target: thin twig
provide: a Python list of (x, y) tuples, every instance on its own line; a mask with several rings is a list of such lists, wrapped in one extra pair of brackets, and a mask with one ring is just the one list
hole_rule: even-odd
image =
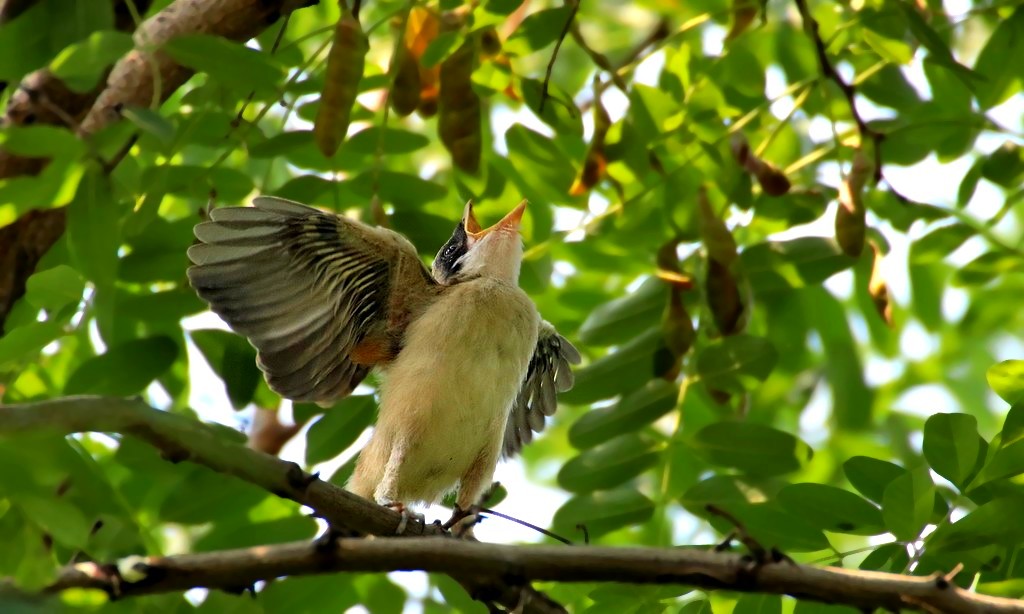
[(859, 133), (862, 141), (869, 140), (873, 141), (874, 147), (874, 172), (873, 180), (876, 185), (882, 178), (882, 167), (881, 144), (886, 135), (871, 128), (860, 114), (856, 105), (856, 87), (845, 81), (828, 58), (826, 46), (820, 35), (819, 25), (810, 12), (806, 0), (795, 0), (805, 30), (812, 40), (823, 76), (833, 81), (839, 88), (847, 100), (850, 111)]
[(546, 69), (545, 77), (543, 81), (538, 113), (543, 113), (546, 102), (549, 96), (549, 87), (554, 65), (561, 47), (569, 31), (578, 12), (581, 0), (566, 0), (570, 7), (570, 13), (557, 40)]
[(548, 530), (528, 522), (502, 513), (489, 508), (480, 507), (481, 512), (490, 514), (515, 523), (528, 528), (568, 545), (574, 544), (568, 539), (554, 533)]

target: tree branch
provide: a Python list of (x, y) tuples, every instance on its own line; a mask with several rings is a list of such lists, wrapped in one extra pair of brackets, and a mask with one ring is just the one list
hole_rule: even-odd
[(654, 584), (684, 584), (699, 588), (787, 595), (829, 603), (838, 603), (865, 609), (936, 611), (949, 613), (1024, 612), (1024, 601), (982, 596), (959, 588), (941, 575), (920, 577), (828, 567), (820, 568), (783, 561), (759, 565), (739, 554), (690, 549), (627, 548), (583, 546), (511, 546), (431, 537), (387, 540), (339, 539), (331, 549), (319, 549), (307, 542), (208, 553), (134, 559), (127, 566), (142, 579), (129, 583), (114, 572), (120, 566), (85, 563), (66, 568), (46, 592), (55, 592), (72, 588), (98, 588), (119, 596), (182, 591), (196, 587), (236, 590), (276, 577), (342, 572), (424, 571), (534, 581), (591, 582), (597, 581)]
[[(187, 460), (256, 485), (274, 494), (312, 508), (317, 516), (327, 520), (333, 528), (380, 536), (395, 536), (402, 517), (398, 512), (375, 504), (305, 472), (297, 465), (220, 437), (213, 428), (185, 416), (157, 410), (140, 400), (89, 396), (81, 396), (16, 405), (0, 405), (0, 436), (29, 432), (48, 431), (64, 435), (83, 432), (118, 433), (135, 437), (155, 447), (168, 460), (175, 463)], [(542, 593), (520, 582), (512, 583), (472, 573), (453, 577), (476, 599), (500, 603), (511, 609), (527, 603), (522, 612), (542, 614), (565, 611)], [(447, 535), (440, 527), (409, 521), (401, 537)]]
[[(528, 581), (543, 580), (571, 582), (602, 581), (690, 585), (701, 588), (791, 595), (799, 598), (858, 607), (951, 612), (1024, 612), (1024, 602), (980, 595), (959, 588), (941, 575), (922, 577), (795, 564), (787, 559), (758, 563), (747, 555), (693, 549), (621, 548), (585, 546), (511, 546), (447, 539), (438, 527), (411, 522), (403, 539), (343, 539), (317, 544), (307, 542), (168, 557), (137, 558), (120, 565), (77, 564), (62, 571), (48, 593), (76, 587), (101, 588), (116, 596), (176, 591), (202, 587), (238, 590), (259, 581), (283, 576), (348, 571), (374, 572), (412, 570), (446, 573), (457, 579), (476, 598), (529, 612), (558, 612), (562, 608), (529, 586)], [(138, 438), (156, 447), (172, 462), (188, 460), (247, 481), (314, 509), (334, 526), (377, 535), (393, 535), (402, 517), (392, 510), (378, 506), (302, 471), (298, 466), (219, 437), (214, 429), (187, 417), (153, 409), (140, 400), (76, 397), (18, 405), (0, 406), (0, 436), (47, 430), (61, 434), (95, 431), (120, 433)], [(117, 569), (132, 569), (126, 580)]]

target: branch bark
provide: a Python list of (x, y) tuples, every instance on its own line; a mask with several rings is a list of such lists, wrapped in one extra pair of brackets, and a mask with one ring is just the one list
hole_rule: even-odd
[[(157, 410), (140, 400), (82, 396), (16, 405), (0, 405), (0, 436), (45, 431), (64, 435), (85, 432), (117, 433), (138, 438), (158, 449), (167, 460), (174, 462), (190, 461), (256, 485), (278, 496), (293, 500), (314, 510), (316, 515), (328, 521), (334, 529), (379, 536), (395, 536), (402, 517), (398, 512), (375, 504), (305, 472), (297, 464), (283, 460), (221, 437), (209, 426), (184, 416)], [(510, 609), (521, 607), (524, 614), (546, 614), (565, 611), (544, 594), (521, 582), (513, 583), (474, 573), (453, 576), (473, 597), (482, 601), (499, 603)], [(443, 536), (447, 533), (436, 525), (408, 522), (401, 537)]]
[[(127, 565), (82, 563), (64, 569), (48, 593), (78, 587), (101, 588), (116, 596), (175, 591), (204, 587), (238, 591), (258, 581), (282, 576), (353, 571), (372, 572), (414, 570), (447, 573), (461, 582), (474, 597), (526, 612), (559, 612), (562, 608), (528, 585), (533, 580), (574, 582), (601, 581), (692, 585), (698, 588), (791, 595), (798, 598), (872, 609), (960, 612), (1024, 612), (1024, 601), (990, 597), (963, 590), (940, 575), (921, 577), (795, 564), (787, 559), (759, 563), (739, 554), (692, 549), (622, 548), (586, 546), (509, 546), (450, 539), (436, 526), (411, 523), (402, 539), (339, 539), (324, 546), (305, 542), (208, 553), (136, 559), (126, 566), (142, 578), (128, 582), (117, 570)], [(95, 431), (134, 436), (156, 447), (172, 462), (188, 460), (239, 478), (310, 507), (336, 527), (382, 536), (394, 535), (401, 518), (397, 512), (371, 503), (306, 473), (296, 465), (218, 437), (215, 430), (187, 417), (156, 410), (139, 400), (90, 397), (71, 398), (0, 407), (0, 436), (47, 430), (61, 434)]]
[(618, 582), (653, 584), (684, 584), (704, 589), (791, 595), (804, 599), (849, 605), (867, 610), (882, 608), (892, 611), (913, 610), (952, 613), (1024, 613), (1024, 602), (980, 595), (959, 588), (941, 576), (921, 577), (794, 564), (786, 560), (758, 565), (740, 554), (691, 549), (625, 548), (585, 546), (510, 546), (431, 537), (404, 539), (339, 539), (331, 549), (319, 549), (307, 542), (206, 553), (133, 560), (130, 568), (142, 578), (130, 583), (109, 572), (118, 566), (84, 563), (65, 569), (47, 591), (55, 592), (73, 588), (98, 588), (122, 596), (139, 594), (182, 591), (197, 587), (237, 590), (259, 581), (285, 576), (346, 572), (426, 571), (460, 575), (470, 574), (521, 581)]

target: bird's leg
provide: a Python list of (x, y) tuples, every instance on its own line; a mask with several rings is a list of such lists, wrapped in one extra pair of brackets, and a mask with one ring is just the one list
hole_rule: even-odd
[(493, 450), (483, 449), (478, 455), (467, 472), (461, 478), (457, 500), (452, 516), (443, 527), (451, 530), (454, 535), (461, 538), (473, 538), (472, 528), (480, 519), (478, 514), (483, 503), (482, 498), (489, 489), (497, 459), (498, 449)]
[(421, 514), (409, 511), (400, 500), (398, 495), (399, 471), (405, 457), (406, 446), (397, 440), (392, 449), (384, 471), (384, 475), (374, 492), (374, 499), (379, 504), (399, 512), (402, 517), (395, 533), (401, 535), (406, 530), (409, 520), (412, 519), (425, 524), (425, 517)]
[(399, 524), (396, 530), (396, 535), (403, 535), (410, 519), (420, 523), (425, 526), (425, 518), (424, 514), (411, 511), (404, 503), (397, 501), (380, 503), (385, 507), (398, 511), (401, 516)]

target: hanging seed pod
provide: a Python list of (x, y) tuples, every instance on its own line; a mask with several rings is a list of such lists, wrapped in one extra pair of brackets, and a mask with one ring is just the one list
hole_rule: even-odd
[(406, 48), (401, 48), (395, 60), (396, 64), (395, 69), (394, 80), (390, 94), (390, 100), (392, 108), (398, 115), (404, 117), (415, 111), (420, 106), (420, 95), (421, 89), (419, 64), (415, 57)]
[(330, 157), (335, 153), (347, 134), (352, 109), (358, 94), (358, 89), (365, 65), (365, 57), (369, 47), (367, 39), (359, 23), (343, 4), (342, 14), (337, 23), (331, 49), (328, 56), (324, 88), (321, 96), (319, 109), (315, 118), (313, 132), (315, 141), (319, 149), (326, 157)]
[(750, 149), (746, 139), (738, 133), (733, 136), (731, 143), (732, 153), (739, 164), (749, 173), (755, 177), (765, 193), (771, 196), (780, 196), (786, 194), (791, 188), (791, 184), (786, 175), (769, 163), (758, 158)]
[(698, 194), (698, 208), (700, 232), (707, 255), (707, 264), (704, 282), (704, 287), (707, 304), (719, 332), (725, 336), (740, 332), (745, 326), (745, 305), (738, 278), (733, 269), (738, 260), (738, 252), (736, 243), (724, 222), (715, 215), (708, 200), (706, 190), (702, 187)]
[[(570, 188), (569, 192), (570, 196), (579, 196), (587, 193), (604, 177), (607, 165), (605, 153), (605, 140), (611, 125), (610, 117), (604, 107), (599, 94), (594, 100), (592, 108), (594, 124), (594, 133), (586, 154), (583, 167)], [(596, 87), (598, 81), (595, 77), (595, 92), (600, 90)]]
[(691, 318), (682, 299), (682, 289), (674, 286), (670, 289), (669, 300), (663, 315), (662, 326), (665, 344), (673, 358), (674, 364), (663, 376), (666, 380), (673, 381), (681, 371), (683, 359), (691, 348), (696, 337), (696, 332)]
[(758, 8), (754, 0), (733, 0), (731, 4), (730, 15), (730, 24), (728, 33), (725, 40), (728, 42), (733, 40), (743, 34), (750, 26), (759, 13)]
[(835, 218), (835, 232), (837, 242), (843, 251), (852, 257), (859, 257), (864, 247), (866, 232), (866, 211), (863, 204), (862, 194), (865, 186), (872, 172), (872, 164), (859, 147), (855, 152), (850, 171), (840, 185), (838, 197), (839, 206)]
[(414, 6), (410, 11), (403, 39), (403, 45), (407, 53), (414, 61), (418, 75), (417, 80), (419, 91), (417, 95), (417, 112), (424, 118), (432, 116), (437, 113), (437, 99), (439, 94), (440, 66), (423, 67), (422, 57), (428, 47), (438, 36), (442, 27), (441, 17), (434, 10), (420, 6)]
[(893, 327), (893, 319), (892, 306), (887, 285), (882, 275), (881, 269), (883, 257), (880, 249), (871, 241), (870, 246), (873, 252), (873, 261), (872, 270), (868, 285), (868, 291), (876, 309), (883, 321), (891, 328)]
[(705, 292), (709, 308), (717, 328), (724, 335), (730, 335), (742, 331), (742, 317), (744, 309), (742, 298), (737, 280), (729, 269), (716, 260), (708, 258), (705, 281)]
[(472, 76), (477, 58), (477, 39), (471, 36), (440, 65), (440, 84), (438, 130), (442, 142), (451, 154), (455, 166), (468, 173), (477, 173), (480, 164), (482, 145), (481, 122), (481, 100), (472, 87)]

